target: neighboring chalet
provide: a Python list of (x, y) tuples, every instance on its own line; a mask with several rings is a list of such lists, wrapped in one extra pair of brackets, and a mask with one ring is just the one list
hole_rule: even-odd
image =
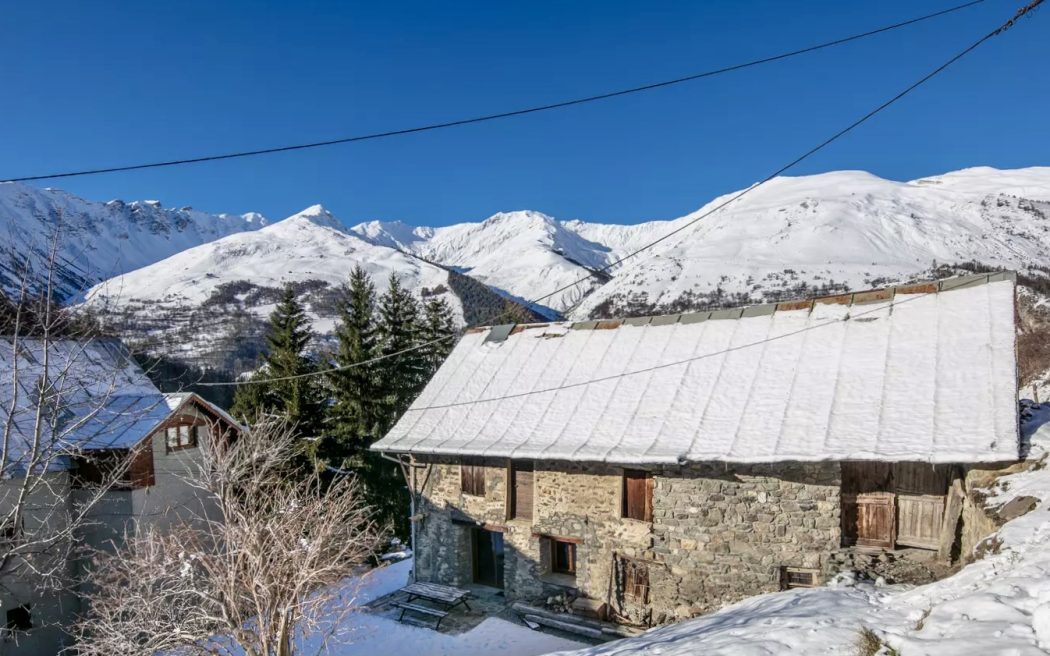
[[(18, 540), (32, 540), (41, 523), (68, 522), (80, 503), (97, 495), (99, 483), (119, 478), (90, 509), (87, 522), (74, 528), (75, 541), (101, 549), (147, 525), (163, 528), (181, 511), (199, 512), (203, 506), (195, 490), (179, 476), (195, 463), (203, 440), (233, 435), (243, 429), (225, 412), (194, 394), (162, 395), (118, 340), (52, 341), (46, 351), (49, 388), (44, 414), (53, 414), (55, 422), (40, 432), (43, 446), (34, 451), (28, 446), (37, 432), (33, 428), (46, 359), (43, 343), (36, 339), (0, 337), (0, 424), (6, 445), (0, 480), (0, 552), (5, 555)], [(52, 656), (68, 645), (64, 630), (82, 606), (72, 583), (86, 564), (70, 556), (60, 566), (71, 587), (65, 592), (41, 591), (38, 581), (15, 556), (0, 573), (0, 654)], [(18, 523), (11, 512), (27, 470), (35, 477), (46, 476), (46, 484), (38, 486)]]
[(984, 470), (1000, 468), (1019, 459), (1015, 342), (1015, 277), (1007, 273), (972, 276), (795, 302), (687, 314), (600, 321), (470, 329), (409, 410), (374, 449), (401, 457), (414, 474), (416, 575), (421, 579), (456, 585), (475, 583), (504, 588), (509, 598), (537, 601), (562, 591), (588, 598), (620, 620), (649, 625), (692, 616), (747, 596), (790, 587), (819, 585), (831, 575), (882, 550), (902, 550), (941, 563), (968, 551), (991, 530), (970, 492)]

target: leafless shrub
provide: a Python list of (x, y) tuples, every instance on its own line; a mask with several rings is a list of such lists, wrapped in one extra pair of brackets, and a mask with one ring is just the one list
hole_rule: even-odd
[[(134, 417), (154, 410), (144, 405), (126, 409), (123, 417), (114, 418), (110, 403), (127, 383), (125, 353), (116, 344), (101, 347), (90, 340), (96, 335), (91, 326), (77, 321), (55, 303), (55, 291), (64, 269), (59, 255), (60, 225), (55, 226), (47, 248), (27, 247), (24, 261), (11, 263), (0, 291), (0, 601), (9, 604), (64, 597), (72, 601), (75, 553), (84, 530), (97, 521), (93, 511), (109, 490), (124, 478), (135, 449), (122, 449), (119, 458), (110, 458), (90, 485), (75, 486), (69, 473), (71, 461), (89, 461), (93, 456), (82, 450), (85, 433), (103, 437), (114, 423), (134, 423)], [(38, 627), (59, 619), (35, 616), (32, 623)], [(15, 633), (4, 638), (19, 642)], [(112, 358), (99, 358), (100, 352)]]
[(246, 654), (254, 656), (290, 656), (304, 652), (307, 642), (321, 651), (329, 641), (346, 641), (338, 627), (353, 601), (345, 580), (357, 573), (382, 542), (385, 531), (377, 525), (353, 478), (343, 477), (328, 483), (315, 473), (292, 472), (297, 453), (296, 438), (286, 423), (263, 421), (231, 443), (212, 444), (203, 449), (200, 468), (189, 475), (189, 482), (204, 492), (205, 503), (196, 515), (162, 532), (150, 531), (127, 538), (126, 545), (112, 552), (96, 552), (90, 574), (95, 592), (90, 595), (90, 611), (73, 627), (81, 656), (116, 656), (179, 650), (180, 654)]

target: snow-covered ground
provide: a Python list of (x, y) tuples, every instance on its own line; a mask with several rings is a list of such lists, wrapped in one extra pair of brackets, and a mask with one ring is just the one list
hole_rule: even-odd
[(854, 582), (844, 577), (825, 588), (781, 592), (754, 597), (704, 617), (650, 631), (641, 636), (574, 652), (573, 656), (652, 656), (814, 654), (856, 654), (860, 630), (870, 629), (898, 654), (942, 656), (1031, 655), (1050, 653), (1050, 467), (1046, 467), (1050, 446), (1050, 404), (1043, 404), (1026, 424), (1023, 433), (1032, 440), (1031, 469), (1001, 478), (990, 494), (989, 503), (1002, 504), (1025, 495), (1040, 499), (1035, 509), (1005, 524), (998, 533), (1000, 547), (949, 578), (923, 586), (889, 586)]
[[(404, 654), (414, 656), (537, 656), (555, 651), (578, 648), (582, 644), (540, 632), (492, 616), (467, 633), (451, 635), (400, 623), (393, 619), (359, 611), (350, 614), (343, 620), (327, 646), (327, 653), (333, 656), (396, 656)], [(410, 558), (373, 571), (348, 586), (348, 593), (359, 606), (396, 591), (407, 584), (412, 565)], [(316, 653), (322, 646), (322, 636), (314, 636), (304, 640), (302, 653)]]

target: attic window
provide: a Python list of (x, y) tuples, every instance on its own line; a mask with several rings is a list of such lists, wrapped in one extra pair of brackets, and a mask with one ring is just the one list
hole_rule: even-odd
[(818, 586), (818, 571), (813, 569), (783, 566), (780, 572), (780, 586), (781, 590), (785, 590), (797, 588), (810, 588)]
[(168, 453), (175, 451), (197, 447), (199, 428), (188, 424), (176, 426), (169, 426), (166, 430), (166, 449)]

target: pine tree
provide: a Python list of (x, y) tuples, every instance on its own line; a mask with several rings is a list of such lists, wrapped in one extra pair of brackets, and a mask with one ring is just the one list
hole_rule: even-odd
[(271, 315), (267, 344), (268, 349), (263, 364), (252, 377), (263, 382), (238, 386), (232, 410), (235, 416), (252, 421), (261, 413), (281, 415), (294, 425), (297, 432), (304, 437), (314, 437), (320, 432), (324, 404), (317, 377), (302, 375), (317, 372), (317, 367), (306, 354), (307, 347), (312, 336), (305, 310), (297, 300), (292, 285), (287, 285), (283, 290), (279, 303)]
[(328, 379), (334, 399), (329, 418), (329, 426), (333, 444), (326, 449), (329, 460), (340, 461), (340, 466), (351, 466), (355, 461), (359, 463), (362, 455), (376, 437), (376, 425), (379, 412), (376, 387), (378, 363), (361, 365), (379, 354), (379, 336), (376, 321), (376, 292), (370, 277), (362, 267), (356, 266), (352, 272), (348, 284), (344, 286), (338, 307), (339, 322), (335, 331), (337, 349), (334, 355), (335, 369), (329, 373)]
[(447, 357), (455, 345), (454, 337), (456, 330), (451, 307), (444, 298), (438, 297), (427, 301), (424, 306), (422, 323), (420, 329), (420, 343), (428, 345), (423, 348), (426, 378), (430, 379)]
[(426, 381), (426, 361), (421, 350), (410, 350), (419, 345), (421, 321), (419, 303), (403, 285), (396, 274), (392, 274), (389, 281), (389, 288), (380, 299), (379, 312), (380, 356), (387, 356), (381, 363), (380, 385), (381, 405), (377, 425), (377, 434), (385, 434), (409, 406)]

